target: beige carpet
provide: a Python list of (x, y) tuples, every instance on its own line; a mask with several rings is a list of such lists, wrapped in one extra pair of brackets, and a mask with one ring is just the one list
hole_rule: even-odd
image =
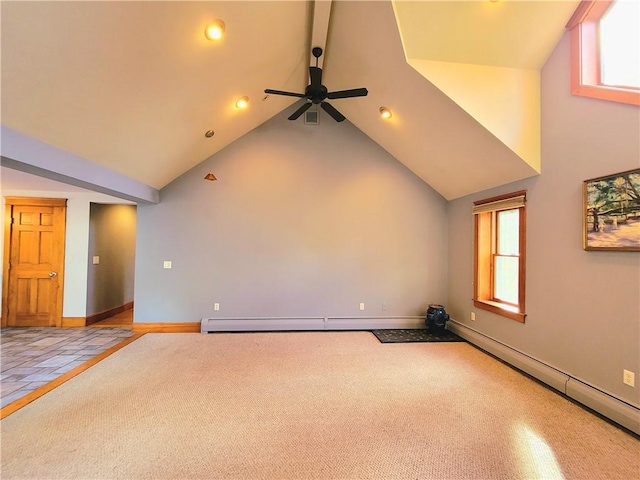
[(2, 479), (150, 479), (157, 478), (188, 479), (432, 479), (640, 478), (640, 441), (465, 343), (381, 344), (372, 334), (364, 332), (304, 332), (296, 333), (224, 334), (148, 334), (1, 422)]

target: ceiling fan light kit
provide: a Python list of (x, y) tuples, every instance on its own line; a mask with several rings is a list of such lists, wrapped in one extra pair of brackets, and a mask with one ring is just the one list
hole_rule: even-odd
[(317, 104), (337, 122), (341, 122), (346, 119), (338, 110), (326, 101), (327, 100), (366, 96), (368, 92), (366, 88), (358, 88), (333, 92), (329, 92), (327, 88), (322, 83), (322, 69), (318, 67), (318, 58), (322, 55), (323, 51), (320, 47), (314, 47), (311, 52), (316, 59), (316, 66), (310, 66), (309, 71), (310, 83), (306, 88), (304, 94), (270, 89), (265, 89), (265, 94), (271, 94), (303, 98), (308, 101), (297, 109), (293, 114), (288, 117), (289, 120), (295, 120), (308, 110), (312, 105)]

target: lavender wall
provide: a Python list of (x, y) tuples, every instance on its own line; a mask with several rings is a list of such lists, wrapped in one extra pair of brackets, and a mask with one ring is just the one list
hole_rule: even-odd
[[(118, 205), (91, 203), (90, 207), (87, 288), (87, 316), (105, 311), (133, 301), (134, 291), (134, 275), (136, 232), (136, 205)], [(93, 256), (99, 256), (99, 264), (93, 264)]]
[[(193, 322), (210, 316), (239, 317), (380, 316), (424, 315), (429, 302), (447, 302), (447, 201), (347, 121), (337, 124), (321, 111), (321, 125), (315, 126), (285, 120), (289, 112), (283, 112), (170, 184), (161, 191), (161, 204), (139, 204), (136, 262), (135, 322)], [(210, 168), (219, 179), (213, 183), (202, 179)], [(162, 269), (165, 260), (172, 260), (172, 269)], [(213, 312), (214, 301), (220, 303), (220, 312)], [(359, 311), (359, 302), (365, 302), (365, 311)]]
[[(640, 406), (640, 389), (622, 384), (623, 368), (640, 374), (640, 255), (636, 252), (587, 252), (582, 249), (582, 180), (640, 167), (640, 115), (638, 107), (569, 95), (569, 40), (566, 34), (546, 63), (541, 74), (542, 98), (542, 174), (538, 177), (476, 194), (451, 202), (449, 206), (449, 290), (450, 312), (453, 318), (493, 338), (563, 371), (569, 375), (636, 406)], [(523, 324), (476, 309), (476, 321), (470, 321), (473, 269), (473, 228), (471, 208), (473, 200), (527, 188), (527, 320)]]

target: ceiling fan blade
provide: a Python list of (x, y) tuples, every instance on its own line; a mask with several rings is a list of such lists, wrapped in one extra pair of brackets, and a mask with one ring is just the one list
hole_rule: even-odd
[(345, 117), (336, 109), (331, 105), (329, 103), (323, 102), (319, 105), (337, 122), (341, 122), (344, 121), (346, 117)]
[(312, 102), (307, 102), (298, 109), (290, 116), (289, 115), (288, 120), (295, 120), (301, 116), (304, 112), (310, 108), (313, 104)]
[(335, 99), (346, 98), (367, 96), (368, 92), (367, 88), (355, 88), (357, 89), (352, 89), (333, 92), (328, 93), (327, 96), (328, 99)]
[(318, 67), (309, 66), (310, 79), (311, 81), (310, 85), (315, 88), (321, 86), (322, 82), (322, 69)]
[(269, 89), (265, 89), (264, 92), (267, 94), (272, 94), (290, 96), (302, 98), (306, 98), (305, 94), (296, 93), (283, 91)]

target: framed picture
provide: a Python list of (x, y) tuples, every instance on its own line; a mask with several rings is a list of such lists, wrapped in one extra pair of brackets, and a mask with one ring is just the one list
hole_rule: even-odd
[(588, 250), (621, 251), (640, 251), (640, 169), (628, 171), (583, 181), (583, 249)]

